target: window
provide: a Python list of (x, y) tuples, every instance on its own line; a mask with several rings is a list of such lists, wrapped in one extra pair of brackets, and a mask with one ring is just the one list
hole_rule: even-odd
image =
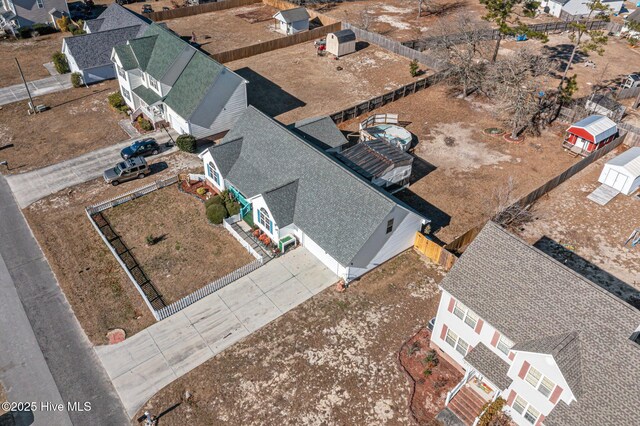
[(475, 329), (478, 322), (479, 318), (476, 314), (469, 310), (465, 305), (460, 302), (456, 300), (453, 311), (454, 314), (472, 328)]
[(125, 70), (121, 67), (116, 64), (117, 71), (120, 77), (124, 79), (126, 81), (127, 79)]
[(156, 90), (157, 91), (159, 91), (159, 86), (158, 81), (151, 76), (149, 74), (148, 78), (149, 82), (149, 86)]
[(260, 224), (271, 233), (273, 232), (273, 224), (267, 212), (264, 208), (260, 208), (258, 211), (258, 220)]
[(120, 90), (122, 94), (126, 99), (131, 100), (130, 96), (130, 92), (121, 86), (120, 89)]
[(521, 415), (528, 421), (534, 425), (541, 413), (532, 406), (525, 400), (519, 396), (517, 396), (512, 404), (512, 408)]
[(453, 332), (449, 328), (445, 337), (445, 341), (451, 346), (458, 352), (464, 356), (467, 354), (469, 348), (469, 344), (460, 338)]
[(387, 225), (386, 234), (388, 234), (392, 232), (394, 223), (394, 219), (393, 218), (389, 220), (388, 219)]
[(220, 179), (219, 174), (216, 169), (213, 163), (209, 162), (207, 165), (207, 170), (209, 177), (211, 177), (219, 186), (220, 182)]
[(38, 0), (36, 1), (37, 3), (37, 7), (41, 9), (44, 8), (44, 1), (42, 0)]
[(550, 380), (544, 376), (537, 370), (533, 367), (530, 367), (525, 378), (525, 380), (535, 388), (547, 398), (551, 395), (552, 392), (555, 387), (555, 383)]
[(498, 350), (499, 350), (508, 356), (510, 349), (513, 345), (505, 336), (501, 335), (499, 340), (498, 341), (496, 346)]

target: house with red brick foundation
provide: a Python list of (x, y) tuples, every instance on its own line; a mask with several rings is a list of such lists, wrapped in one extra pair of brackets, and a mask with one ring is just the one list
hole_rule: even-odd
[(497, 224), (489, 222), (441, 283), (442, 295), (430, 343), (440, 354), (464, 373), (464, 379), (447, 394), (446, 404), (465, 424), (474, 425), (481, 414), (483, 405), (500, 397), (506, 400), (505, 410), (517, 425), (575, 426), (598, 425), (638, 425), (636, 407), (640, 406), (640, 311), (508, 232)]

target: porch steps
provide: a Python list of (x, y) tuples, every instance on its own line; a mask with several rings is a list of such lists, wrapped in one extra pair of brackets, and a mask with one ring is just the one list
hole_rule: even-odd
[(272, 255), (269, 253), (259, 244), (236, 222), (236, 223), (231, 224), (232, 229), (234, 229), (255, 251), (263, 256), (263, 262), (266, 263), (273, 259)]
[(468, 426), (472, 426), (477, 416), (481, 414), (482, 408), (486, 402), (483, 398), (467, 386), (463, 386), (461, 390), (457, 393), (447, 406), (456, 416)]

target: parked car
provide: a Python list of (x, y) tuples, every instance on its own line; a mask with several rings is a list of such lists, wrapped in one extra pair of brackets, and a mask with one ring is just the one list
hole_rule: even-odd
[(152, 13), (153, 11), (153, 10), (152, 6), (148, 4), (144, 4), (142, 7), (142, 9), (141, 13)]
[(122, 149), (120, 154), (123, 159), (127, 159), (132, 157), (141, 156), (157, 155), (160, 151), (160, 148), (157, 142), (152, 138), (148, 138), (146, 139), (138, 140), (129, 146)]
[(143, 178), (150, 173), (150, 169), (144, 157), (134, 157), (119, 163), (114, 167), (105, 171), (103, 174), (104, 181), (115, 186), (122, 182), (125, 182), (130, 180)]

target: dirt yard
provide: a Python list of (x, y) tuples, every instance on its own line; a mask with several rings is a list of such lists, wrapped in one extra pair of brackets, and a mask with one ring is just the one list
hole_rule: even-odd
[(23, 210), (30, 227), (44, 252), (75, 314), (88, 337), (95, 344), (107, 344), (106, 334), (110, 329), (121, 328), (130, 336), (152, 324), (154, 319), (141, 297), (89, 221), (84, 211), (85, 207), (150, 183), (156, 179), (166, 178), (179, 172), (201, 168), (201, 163), (196, 156), (180, 153), (164, 156), (160, 162), (152, 164), (152, 170), (159, 170), (143, 180), (136, 180), (113, 187), (98, 179), (61, 191), (35, 203)]
[[(383, 265), (354, 284), (344, 293), (337, 293), (333, 287), (324, 291), (169, 385), (153, 397), (143, 409), (156, 415), (178, 403), (183, 402), (161, 418), (162, 425), (205, 424), (239, 424), (248, 425), (279, 424), (379, 424), (406, 425), (412, 421), (408, 406), (411, 389), (409, 380), (398, 363), (398, 352), (404, 343), (435, 314), (439, 300), (437, 285), (443, 273), (411, 250)], [(191, 395), (188, 401), (181, 401), (187, 390)]]
[(26, 101), (17, 102), (0, 107), (0, 144), (8, 147), (1, 149), (2, 159), (9, 162), (8, 174), (20, 173), (52, 164), (128, 139), (127, 135), (117, 122), (127, 117), (113, 111), (108, 104), (107, 98), (109, 94), (117, 90), (117, 81), (109, 81), (87, 87), (68, 90), (35, 98), (35, 104), (45, 104), (52, 109), (33, 115), (28, 115)]
[(27, 81), (35, 80), (51, 76), (43, 64), (51, 61), (52, 54), (62, 49), (62, 38), (71, 34), (56, 33), (54, 34), (21, 40), (7, 39), (0, 42), (0, 87), (5, 87), (11, 85), (22, 83), (22, 81), (14, 58), (17, 58)]
[[(513, 176), (513, 190), (510, 198), (514, 200), (526, 194), (562, 172), (577, 160), (563, 152), (561, 145), (565, 125), (559, 125), (546, 131), (539, 137), (527, 136), (524, 142), (517, 144), (507, 142), (500, 137), (494, 137), (483, 134), (483, 129), (500, 126), (500, 121), (492, 117), (492, 106), (475, 97), (465, 100), (448, 96), (446, 85), (441, 84), (402, 99), (375, 111), (377, 113), (398, 113), (400, 121), (410, 122), (406, 127), (417, 139), (417, 144), (413, 150), (414, 158), (412, 183), (408, 189), (396, 194), (430, 219), (436, 236), (447, 243), (473, 227), (481, 224), (496, 212), (497, 206), (496, 191), (502, 191), (507, 187), (509, 178)], [(339, 126), (342, 130), (358, 131), (358, 122), (367, 117), (362, 116)]]
[(263, 4), (256, 4), (249, 6), (241, 7), (165, 21), (169, 28), (183, 37), (191, 37), (194, 32), (197, 41), (206, 52), (213, 54), (278, 38), (284, 36), (273, 29), (273, 16), (278, 10), (274, 8)]
[(247, 88), (249, 103), (286, 124), (305, 118), (332, 113), (392, 90), (414, 80), (409, 73), (409, 60), (373, 45), (360, 45), (361, 49), (353, 54), (347, 55), (338, 60), (325, 56), (317, 56), (313, 43), (308, 42), (225, 64), (250, 82)]
[[(224, 227), (210, 225), (205, 215), (204, 203), (195, 198), (179, 191), (177, 185), (173, 185), (103, 212), (107, 219), (138, 261), (142, 268), (158, 290), (167, 304), (176, 301), (209, 283), (230, 273), (255, 259), (234, 239)], [(147, 236), (153, 237), (157, 242), (151, 246), (147, 242)]]
[(619, 153), (614, 151), (589, 166), (538, 201), (533, 208), (535, 220), (519, 230), (519, 234), (529, 242), (552, 254), (566, 265), (591, 279), (626, 300), (640, 291), (640, 247), (623, 246), (633, 229), (640, 228), (640, 198), (626, 196), (621, 194), (603, 207), (587, 199), (587, 195), (599, 186), (598, 177), (605, 163)]

